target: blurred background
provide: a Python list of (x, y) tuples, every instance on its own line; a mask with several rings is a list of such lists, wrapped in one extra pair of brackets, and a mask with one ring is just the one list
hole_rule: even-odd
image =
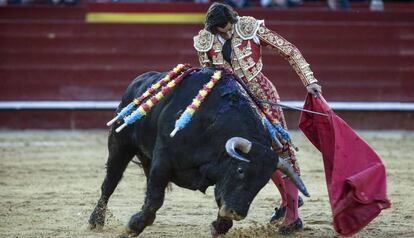
[[(203, 27), (204, 14), (211, 2), (207, 0), (183, 1), (89, 0), (0, 0), (0, 129), (75, 129), (104, 128), (107, 121), (111, 119), (125, 88), (137, 76), (149, 70), (167, 71), (179, 63), (190, 63), (196, 66), (198, 62), (191, 38)], [(384, 1), (380, 0), (364, 1), (333, 0), (323, 1), (297, 0), (227, 0), (242, 15), (250, 15), (266, 21), (266, 25), (296, 45), (302, 52), (323, 87), (324, 96), (336, 112), (355, 129), (395, 129), (414, 130), (414, 106), (414, 1)], [(285, 105), (302, 106), (306, 93), (299, 79), (287, 61), (269, 50), (264, 49), (264, 72), (275, 84)], [(297, 127), (299, 112), (286, 110), (288, 125), (292, 128)]]
[[(88, 220), (99, 196), (107, 157), (107, 122), (111, 119), (125, 89), (136, 76), (151, 70), (168, 71), (181, 62), (199, 66), (192, 39), (203, 26), (204, 15), (211, 2), (203, 0), (192, 1), (72, 0), (0, 0), (0, 237), (66, 237), (113, 238), (122, 233), (132, 214), (137, 212), (145, 198), (146, 182), (143, 171), (133, 163), (127, 168), (124, 178), (110, 200), (104, 232), (89, 231)], [(282, 0), (228, 0), (241, 15), (250, 15), (266, 21), (266, 25), (293, 43), (300, 49), (323, 88), (324, 96), (334, 110), (371, 145), (382, 159), (387, 169), (389, 197), (393, 205), (354, 237), (359, 238), (375, 238), (414, 237), (413, 201), (414, 173), (414, 1)], [(174, 189), (167, 193), (164, 205), (158, 213), (156, 222), (141, 235), (147, 238), (171, 237), (194, 238), (211, 238), (209, 224), (217, 215), (213, 187), (204, 194), (180, 188), (173, 184)], [(295, 130), (291, 130), (292, 139), (301, 150), (298, 154), (303, 179), (312, 195), (300, 210), (306, 229), (291, 237), (339, 237), (332, 228), (332, 214), (327, 193), (322, 156), (305, 137)], [(251, 207), (249, 217), (238, 223), (225, 237), (278, 237), (277, 226), (269, 225), (268, 221), (280, 197), (273, 183), (269, 183), (258, 195)], [(269, 50), (263, 48), (264, 72), (276, 86), (284, 104), (302, 107), (306, 92), (300, 80), (287, 61)], [(298, 111), (285, 110), (289, 127), (296, 130), (299, 119)]]

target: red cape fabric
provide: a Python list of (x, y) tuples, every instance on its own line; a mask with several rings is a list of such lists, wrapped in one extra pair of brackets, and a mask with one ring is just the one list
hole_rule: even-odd
[(322, 97), (318, 98), (308, 95), (304, 107), (306, 109), (323, 113), (328, 115), (327, 117), (303, 112), (301, 114), (299, 127), (318, 150), (322, 153), (327, 185), (331, 207), (333, 214), (333, 223), (335, 231), (344, 236), (350, 236), (358, 232), (374, 219), (379, 214), (382, 209), (389, 208), (391, 204), (386, 195), (386, 173), (385, 168), (380, 158), (368, 144), (362, 139), (339, 117), (332, 111), (327, 103)]

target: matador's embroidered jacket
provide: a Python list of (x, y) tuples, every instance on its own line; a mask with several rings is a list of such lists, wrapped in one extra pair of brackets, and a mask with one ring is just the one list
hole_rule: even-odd
[(194, 46), (198, 53), (200, 64), (205, 67), (215, 65), (223, 66), (230, 69), (246, 82), (249, 82), (257, 76), (262, 70), (261, 46), (265, 46), (274, 50), (288, 60), (302, 81), (305, 86), (317, 82), (308, 64), (298, 49), (292, 44), (276, 33), (266, 28), (263, 20), (256, 20), (255, 18), (247, 16), (248, 17), (240, 17), (234, 27), (234, 32), (231, 42), (232, 48), (231, 65), (223, 59), (222, 49), (222, 45), (217, 36), (204, 29), (200, 31), (198, 35), (194, 37)]

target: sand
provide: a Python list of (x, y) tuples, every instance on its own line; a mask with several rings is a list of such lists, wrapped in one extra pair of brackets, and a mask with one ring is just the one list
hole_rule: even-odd
[[(115, 237), (123, 232), (125, 225), (131, 216), (138, 211), (143, 202), (145, 191), (145, 179), (142, 169), (131, 163), (127, 169), (121, 182), (109, 202), (106, 225), (101, 232), (88, 230), (88, 219), (100, 194), (100, 186), (104, 177), (107, 152), (106, 145), (107, 131), (99, 130), (90, 131), (0, 131), (0, 237)], [(414, 132), (391, 131), (358, 132), (377, 151), (386, 166), (388, 175), (388, 194), (392, 204), (392, 208), (385, 210), (371, 223), (354, 237), (414, 237), (414, 190)], [(199, 238), (210, 237), (209, 225), (217, 213), (212, 186), (207, 190), (206, 194), (180, 188), (173, 184), (172, 191), (167, 192), (164, 205), (158, 212), (155, 223), (144, 230), (140, 237), (162, 237)], [(304, 180), (313, 197), (305, 199), (305, 204), (300, 210), (305, 229), (291, 237), (340, 237), (333, 231), (321, 156), (300, 132), (292, 132), (294, 140), (301, 150), (298, 155)], [(267, 224), (273, 209), (277, 205), (280, 197), (274, 185), (270, 182), (260, 192), (252, 204), (247, 219), (235, 223), (228, 234), (222, 237), (278, 237), (277, 226)]]

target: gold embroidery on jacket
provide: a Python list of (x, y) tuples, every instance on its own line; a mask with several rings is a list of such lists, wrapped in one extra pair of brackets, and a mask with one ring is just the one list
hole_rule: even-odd
[(235, 35), (232, 39), (232, 46), (235, 47), (239, 47), (242, 43), (243, 40), (240, 38), (236, 36)]
[(204, 29), (203, 29), (201, 30), (200, 30), (198, 35), (193, 38), (194, 42), (194, 47), (197, 51), (202, 52), (206, 52), (210, 50), (212, 46), (214, 38), (214, 35), (208, 31)]
[[(232, 37), (232, 47), (233, 49), (231, 58), (232, 60), (231, 64), (230, 64), (224, 60), (222, 52), (222, 45), (217, 37), (208, 32), (206, 33), (202, 30), (197, 37), (194, 37), (196, 47), (196, 39), (200, 40), (203, 36), (206, 40), (198, 43), (197, 46), (202, 45), (201, 51), (208, 48), (213, 49), (214, 53), (211, 57), (211, 61), (208, 56), (208, 52), (199, 51), (200, 48), (197, 49), (200, 63), (203, 67), (211, 66), (211, 64), (223, 66), (228, 69), (234, 72), (238, 77), (242, 78), (247, 82), (251, 80), (257, 76), (261, 72), (263, 65), (260, 57), (257, 63), (251, 56), (253, 54), (251, 45), (252, 43), (249, 39), (246, 45), (241, 50), (239, 46), (243, 44), (243, 40), (236, 30), (236, 34)], [(253, 23), (252, 19), (256, 21), (254, 18), (247, 18), (249, 19), (243, 17), (241, 24), (245, 36), (247, 36), (246, 34), (250, 32), (249, 24)], [(257, 29), (254, 29), (254, 33), (255, 33)], [(208, 43), (208, 46), (205, 45)]]
[(235, 49), (233, 49), (232, 60), (232, 70), (238, 77), (242, 79), (244, 76), (244, 74), (242, 70), (238, 60), (237, 57), (236, 52), (235, 54)]
[(260, 99), (266, 99), (267, 97), (266, 93), (264, 91), (261, 86), (257, 81), (258, 80), (251, 80), (247, 82), (247, 84), (251, 90), (251, 91), (255, 93), (256, 97)]
[[(253, 58), (251, 57), (252, 53), (251, 42), (252, 41), (248, 40), (247, 44), (241, 49), (238, 47), (233, 46), (233, 50), (234, 54), (232, 62), (232, 64), (234, 71), (240, 78), (244, 78), (247, 81), (249, 81), (256, 77), (258, 73), (260, 73), (262, 69), (262, 62), (260, 58), (258, 61), (259, 62), (255, 62)], [(235, 43), (240, 42), (242, 41), (238, 35), (234, 36), (232, 42)]]
[(262, 65), (262, 61), (260, 58), (259, 60), (251, 70), (249, 73), (251, 74), (247, 76), (247, 80), (249, 81), (256, 77), (262, 70), (263, 64)]
[[(247, 45), (238, 52), (237, 59), (239, 59), (239, 60), (246, 57), (251, 55), (252, 54), (250, 41), (248, 41)], [(236, 48), (239, 49), (239, 47)]]
[(248, 82), (255, 78), (261, 71), (263, 66), (262, 63), (261, 59), (259, 59), (259, 61), (253, 64), (252, 65), (250, 59), (245, 65), (246, 69), (244, 70), (243, 71), (246, 81)]
[(222, 51), (222, 45), (217, 39), (214, 41), (213, 48), (214, 52), (215, 52), (217, 53)]
[(243, 16), (245, 17), (240, 17), (239, 16), (238, 21), (235, 26), (236, 31), (239, 36), (244, 40), (252, 39), (255, 36), (258, 29), (260, 25), (260, 22), (254, 18), (250, 16)]
[(224, 63), (224, 59), (222, 53), (222, 45), (216, 36), (214, 39), (213, 48), (213, 50), (216, 54), (212, 56), (212, 60), (214, 65), (222, 65)]
[(224, 62), (223, 56), (220, 51), (218, 54), (213, 56), (212, 59), (214, 65), (222, 65)]
[(208, 57), (207, 52), (197, 52), (198, 54), (199, 61), (201, 66), (203, 67), (207, 67), (209, 66), (211, 62), (209, 58)]

